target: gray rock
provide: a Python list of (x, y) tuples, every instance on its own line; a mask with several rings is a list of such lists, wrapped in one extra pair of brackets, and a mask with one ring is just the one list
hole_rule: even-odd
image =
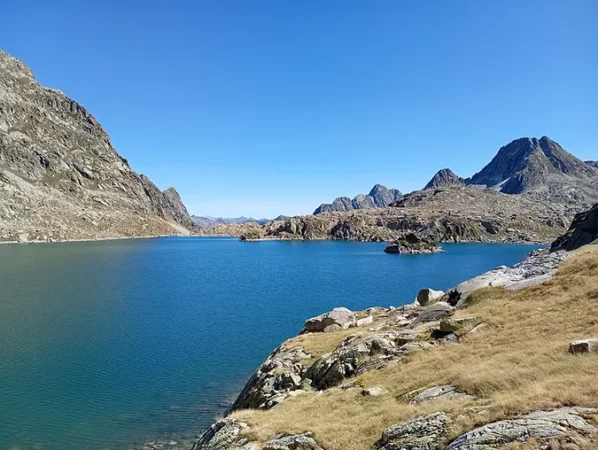
[(453, 333), (460, 336), (472, 330), (473, 328), (482, 323), (483, 319), (478, 316), (466, 316), (468, 317), (450, 318), (446, 318), (440, 321), (439, 330), (446, 333)]
[(416, 391), (410, 401), (411, 404), (416, 404), (439, 399), (465, 399), (474, 400), (476, 397), (463, 392), (459, 392), (455, 386), (449, 385), (437, 386), (423, 390)]
[(578, 340), (571, 343), (569, 348), (569, 352), (574, 354), (583, 353), (598, 352), (598, 338), (590, 338), (592, 339)]
[(455, 308), (446, 303), (441, 302), (429, 306), (425, 308), (418, 317), (411, 323), (410, 328), (414, 328), (424, 323), (428, 322), (432, 322), (440, 320), (452, 314)]
[(555, 240), (551, 247), (551, 251), (555, 251), (564, 250), (571, 251), (581, 247), (581, 246), (593, 243), (598, 239), (598, 203), (589, 210), (576, 215), (568, 231), (563, 235)]
[(443, 412), (439, 412), (430, 415), (413, 419), (403, 423), (391, 426), (384, 431), (380, 440), (377, 444), (377, 448), (381, 450), (441, 450), (443, 442), (448, 432), (451, 421), (449, 417)]
[(293, 435), (281, 436), (268, 441), (262, 447), (263, 450), (322, 450), (321, 448), (312, 437), (310, 433), (299, 435)]
[(470, 295), (477, 290), (488, 287), (503, 287), (507, 289), (514, 290), (520, 289), (545, 282), (551, 279), (561, 262), (570, 258), (569, 254), (565, 252), (557, 252), (548, 254), (535, 254), (529, 257), (524, 261), (509, 267), (502, 266), (466, 281), (460, 284), (448, 292), (448, 302), (454, 306), (461, 307), (465, 305)]
[(437, 172), (433, 177), (426, 185), (423, 189), (437, 189), (443, 187), (459, 185), (463, 185), (464, 183), (463, 179), (457, 176), (451, 169), (445, 168)]
[(331, 332), (340, 329), (345, 329), (355, 324), (356, 320), (355, 313), (344, 307), (338, 307), (340, 308), (335, 308), (330, 312), (317, 316), (306, 321), (302, 333), (315, 332)]
[(427, 288), (420, 290), (417, 296), (417, 302), (422, 306), (426, 306), (435, 303), (443, 297), (444, 293), (443, 291), (437, 291)]
[(240, 439), (239, 437), (242, 430), (248, 427), (247, 425), (232, 418), (225, 418), (217, 421), (208, 428), (200, 438), (193, 446), (191, 450), (227, 450), (236, 448), (240, 448), (243, 444), (235, 445)]
[(362, 395), (364, 396), (373, 397), (377, 397), (385, 394), (388, 392), (384, 389), (376, 386), (376, 387), (367, 388), (362, 390)]
[(493, 449), (512, 442), (524, 442), (531, 438), (548, 438), (563, 435), (571, 431), (588, 432), (598, 432), (598, 428), (588, 424), (580, 415), (584, 413), (597, 413), (597, 409), (571, 408), (563, 408), (552, 411), (538, 411), (518, 419), (505, 420), (488, 424), (473, 430), (457, 438), (448, 446), (447, 450), (484, 450)]

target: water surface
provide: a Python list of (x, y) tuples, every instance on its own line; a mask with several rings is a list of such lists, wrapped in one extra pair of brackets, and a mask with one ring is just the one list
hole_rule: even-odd
[(312, 242), (266, 242), (246, 243), (224, 238), (162, 238), (137, 240), (0, 246), (0, 450), (73, 450), (126, 449), (157, 438), (175, 439), (184, 448), (183, 437), (194, 437), (233, 399), (253, 370), (279, 342), (297, 333), (306, 319), (340, 305), (357, 310), (373, 306), (401, 305), (412, 301), (420, 288), (447, 289), (459, 282), (498, 265), (516, 263), (537, 245), (447, 244), (443, 254), (411, 256), (388, 255), (382, 252), (384, 244), (322, 241)]

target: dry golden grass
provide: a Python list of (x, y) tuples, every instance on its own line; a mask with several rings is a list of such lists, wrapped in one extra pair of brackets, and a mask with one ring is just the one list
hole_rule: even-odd
[[(411, 355), (405, 363), (361, 375), (360, 380), (366, 387), (379, 386), (389, 391), (388, 395), (372, 398), (362, 396), (359, 389), (331, 389), (320, 394), (313, 392), (286, 401), (279, 408), (269, 411), (237, 411), (234, 416), (248, 423), (253, 437), (264, 441), (279, 433), (314, 432), (317, 440), (328, 450), (360, 450), (372, 448), (385, 428), (408, 419), (438, 411), (445, 411), (455, 419), (451, 435), (455, 436), (487, 422), (538, 409), (573, 405), (598, 406), (598, 354), (574, 356), (567, 352), (571, 340), (598, 336), (598, 246), (594, 245), (578, 250), (573, 259), (565, 262), (553, 280), (544, 285), (515, 292), (494, 288), (477, 291), (469, 308), (458, 311), (456, 315), (480, 315), (490, 320), (494, 326), (464, 338), (460, 344), (437, 348)], [(440, 400), (412, 406), (395, 398), (412, 390), (451, 383), (480, 398), (476, 401), (456, 400)], [(297, 339), (312, 353), (321, 354), (334, 348), (351, 330), (339, 333), (306, 335)], [(582, 448), (597, 448), (596, 441), (589, 438)]]

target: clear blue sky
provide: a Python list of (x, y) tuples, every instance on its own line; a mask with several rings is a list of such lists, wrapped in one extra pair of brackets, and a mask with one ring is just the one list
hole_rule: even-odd
[(462, 176), (470, 176), (492, 158), (499, 147), (518, 137), (547, 135), (581, 158), (598, 160), (598, 4), (597, 0), (425, 1), (278, 0), (210, 1), (31, 1), (3, 3), (0, 14), (0, 47), (30, 64), (41, 83), (59, 89), (88, 108), (107, 129), (117, 149), (138, 172), (147, 174), (162, 188), (176, 186), (192, 214), (221, 216), (297, 214), (310, 212), (323, 201), (367, 191), (377, 182), (406, 191), (421, 188), (438, 168), (449, 167)]

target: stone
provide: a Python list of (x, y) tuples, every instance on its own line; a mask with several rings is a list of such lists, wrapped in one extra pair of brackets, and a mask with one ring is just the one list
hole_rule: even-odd
[(443, 448), (442, 443), (448, 434), (451, 421), (449, 417), (443, 412), (438, 412), (425, 416), (416, 418), (387, 428), (383, 433), (381, 438), (376, 444), (377, 448), (381, 450), (439, 450)]
[(233, 418), (225, 418), (217, 421), (207, 429), (193, 446), (190, 450), (226, 450), (235, 447), (235, 442), (239, 441), (239, 436), (242, 430), (246, 429), (248, 425)]
[(384, 389), (376, 386), (376, 387), (367, 388), (362, 390), (362, 394), (363, 396), (376, 397), (386, 394), (388, 392)]
[(371, 324), (371, 322), (372, 324), (374, 319), (372, 315), (370, 315), (364, 318), (360, 319), (358, 319), (355, 323), (354, 327), (359, 327)]
[(593, 338), (589, 339), (573, 341), (569, 347), (569, 352), (575, 354), (595, 352), (598, 352), (598, 338)]
[(478, 450), (493, 449), (514, 442), (524, 442), (532, 438), (549, 438), (564, 435), (572, 430), (587, 433), (593, 433), (598, 432), (598, 428), (587, 423), (581, 415), (585, 413), (595, 414), (598, 409), (576, 408), (562, 408), (551, 411), (539, 411), (529, 414), (517, 419), (511, 419), (491, 423), (475, 429), (457, 438), (448, 446), (446, 450)]
[(437, 321), (446, 317), (452, 314), (455, 308), (446, 303), (441, 302), (434, 304), (427, 307), (420, 314), (410, 325), (410, 328), (413, 328), (423, 323)]
[(444, 291), (437, 291), (427, 288), (426, 288), (419, 291), (418, 295), (416, 300), (418, 304), (422, 306), (426, 306), (430, 304), (435, 303), (439, 300), (444, 296)]
[(589, 210), (576, 215), (569, 229), (566, 233), (555, 240), (551, 246), (551, 252), (562, 250), (571, 251), (594, 242), (598, 239), (598, 203)]
[(443, 386), (435, 386), (416, 393), (410, 401), (411, 404), (417, 404), (433, 400), (442, 399), (464, 399), (473, 400), (477, 397), (459, 391), (455, 386), (449, 385)]
[(303, 328), (302, 333), (317, 332), (324, 332), (328, 327), (328, 332), (340, 329), (345, 329), (355, 324), (356, 320), (355, 313), (348, 309), (343, 307), (335, 308), (330, 312), (317, 316), (306, 321)]
[(440, 321), (439, 330), (446, 333), (453, 333), (460, 336), (468, 332), (481, 323), (482, 323), (483, 319), (478, 316), (465, 316), (467, 317), (451, 318), (446, 318)]
[(311, 436), (310, 432), (305, 434), (281, 436), (268, 441), (262, 446), (262, 450), (322, 450), (322, 449)]

